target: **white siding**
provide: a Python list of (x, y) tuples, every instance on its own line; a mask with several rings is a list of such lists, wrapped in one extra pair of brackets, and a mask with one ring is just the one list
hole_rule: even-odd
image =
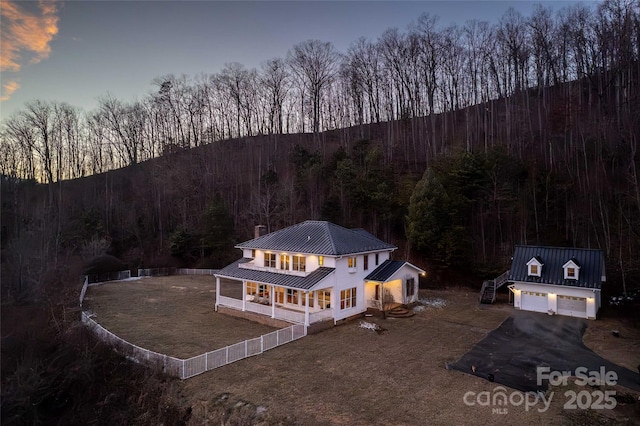
[[(364, 263), (362, 254), (350, 257), (356, 257), (356, 267), (354, 271), (350, 272), (348, 266), (348, 256), (335, 258), (335, 272), (334, 274), (336, 282), (334, 288), (333, 294), (334, 318), (337, 321), (366, 311), (367, 305), (364, 284), (364, 278), (376, 268), (375, 261), (375, 253), (369, 254), (369, 268), (365, 271), (363, 268)], [(340, 309), (340, 292), (350, 288), (356, 288), (357, 301), (356, 306), (348, 309)], [(385, 260), (389, 259), (390, 251), (379, 252), (379, 264), (382, 264)], [(326, 264), (327, 258), (324, 259)]]
[[(541, 312), (551, 312), (560, 315), (565, 315), (591, 319), (595, 319), (600, 306), (600, 290), (563, 286), (516, 282), (513, 286), (514, 294), (514, 307), (526, 310)], [(547, 309), (541, 311), (541, 305), (535, 302), (534, 298), (527, 294), (532, 292), (535, 293), (544, 293), (548, 295), (547, 300)], [(580, 308), (582, 301), (571, 299), (575, 302), (568, 302), (565, 297), (572, 297), (578, 299), (584, 299), (585, 309)]]

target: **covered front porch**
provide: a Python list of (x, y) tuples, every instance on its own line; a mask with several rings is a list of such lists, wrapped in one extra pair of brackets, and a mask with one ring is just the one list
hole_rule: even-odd
[(316, 290), (305, 290), (265, 283), (243, 280), (235, 280), (216, 277), (216, 311), (221, 306), (236, 309), (245, 312), (251, 312), (292, 323), (308, 325), (333, 319), (332, 296), (332, 288), (327, 288)]

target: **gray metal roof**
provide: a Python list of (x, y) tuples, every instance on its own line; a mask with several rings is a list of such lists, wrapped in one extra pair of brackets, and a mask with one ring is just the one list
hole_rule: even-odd
[[(515, 281), (568, 286), (600, 289), (605, 273), (604, 258), (602, 250), (591, 249), (569, 248), (537, 246), (516, 246), (509, 272), (508, 281)], [(562, 266), (572, 259), (580, 268), (577, 280), (569, 279), (564, 279), (564, 270)], [(528, 276), (527, 262), (535, 256), (543, 264), (540, 277)]]
[(321, 267), (311, 273), (305, 277), (282, 273), (255, 270), (239, 267), (240, 264), (249, 262), (254, 259), (242, 258), (235, 262), (221, 269), (215, 276), (244, 280), (260, 283), (269, 284), (290, 288), (308, 290), (332, 273), (335, 268)]
[(368, 281), (385, 282), (398, 270), (407, 262), (403, 261), (387, 260), (380, 264), (377, 268), (364, 278), (364, 279)]
[(350, 229), (325, 221), (306, 221), (239, 244), (236, 248), (280, 251), (297, 253), (336, 256), (357, 253), (396, 249), (396, 247), (380, 240), (362, 229)]

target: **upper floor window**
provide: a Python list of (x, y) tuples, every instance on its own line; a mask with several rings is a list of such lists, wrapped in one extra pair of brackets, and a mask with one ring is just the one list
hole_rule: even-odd
[(253, 249), (251, 251), (251, 256), (254, 260), (256, 256), (256, 251), (257, 250)]
[(579, 278), (579, 271), (581, 266), (578, 264), (577, 260), (573, 259), (572, 259), (563, 265), (564, 273), (564, 278), (567, 279), (578, 280)]
[(541, 260), (537, 255), (527, 262), (528, 271), (528, 275), (531, 276), (535, 276), (540, 277), (541, 275), (541, 271), (543, 264)]
[(375, 255), (375, 265), (378, 266), (379, 264), (379, 255), (377, 252)]
[(289, 270), (290, 268), (290, 256), (286, 254), (281, 254), (280, 257), (280, 269), (285, 270)]
[(368, 270), (368, 261), (369, 257), (368, 255), (364, 255), (363, 260), (363, 268), (364, 270)]
[(275, 268), (276, 266), (276, 254), (274, 253), (269, 253), (265, 252), (264, 255), (264, 266), (267, 267)]
[(324, 256), (319, 256), (318, 259), (318, 265), (320, 266), (324, 266)]
[(349, 257), (347, 258), (348, 268), (353, 269), (355, 269), (357, 265), (356, 262), (356, 257)]
[(299, 255), (294, 255), (293, 258), (293, 270), (302, 272), (306, 271), (306, 260), (305, 256)]

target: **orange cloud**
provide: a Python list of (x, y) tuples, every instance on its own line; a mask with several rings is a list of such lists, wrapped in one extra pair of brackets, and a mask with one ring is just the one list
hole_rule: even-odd
[(20, 86), (20, 85), (17, 81), (13, 80), (7, 82), (2, 85), (2, 92), (0, 97), (0, 101), (4, 101), (8, 100), (11, 96)]
[[(50, 43), (58, 32), (58, 5), (52, 0), (43, 0), (37, 3), (37, 9), (27, 9), (35, 3), (27, 2), (20, 3), (12, 0), (2, 0), (0, 7), (0, 16), (2, 20), (0, 27), (0, 72), (19, 72), (25, 61), (36, 63), (48, 57), (51, 52)], [(1, 100), (6, 100), (20, 85), (15, 81), (10, 81), (3, 85), (4, 93)]]

